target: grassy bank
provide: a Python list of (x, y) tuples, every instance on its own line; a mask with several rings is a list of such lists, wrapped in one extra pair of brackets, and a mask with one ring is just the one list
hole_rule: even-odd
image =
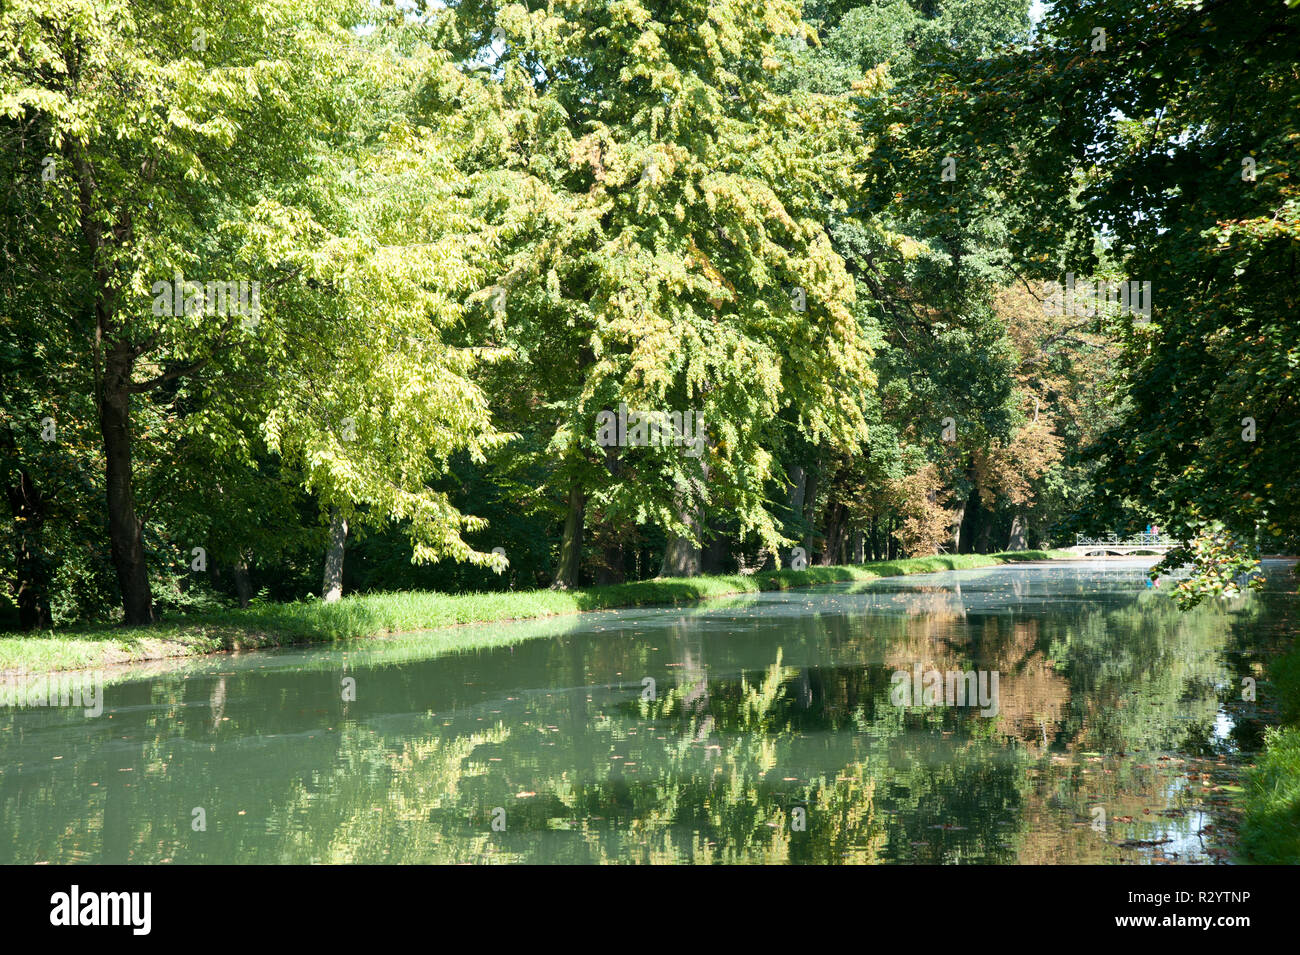
[(1300, 864), (1300, 646), (1269, 665), (1269, 683), (1263, 689), (1278, 701), (1282, 725), (1267, 730), (1264, 750), (1255, 767), (1247, 776), (1243, 818), (1238, 847), (1243, 861), (1259, 864)]
[(762, 572), (749, 576), (731, 575), (659, 579), (563, 592), (547, 590), (453, 595), (430, 592), (375, 593), (351, 596), (330, 605), (320, 601), (261, 605), (248, 609), (178, 617), (133, 630), (105, 625), (0, 637), (0, 672), (20, 670), (32, 673), (84, 668), (171, 657), (356, 638), (477, 623), (538, 618), (612, 608), (682, 604), (721, 596), (928, 572), (985, 567), (1020, 561), (1046, 560), (1069, 555), (1061, 552), (1026, 551), (985, 555), (948, 555), (841, 566)]
[(1258, 864), (1300, 865), (1300, 728), (1284, 728), (1270, 728), (1266, 735), (1266, 749), (1247, 778), (1244, 819), (1240, 833), (1239, 851), (1243, 861)]

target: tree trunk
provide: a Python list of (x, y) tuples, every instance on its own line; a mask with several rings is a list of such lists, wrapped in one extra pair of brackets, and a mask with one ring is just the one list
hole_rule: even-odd
[[(659, 577), (690, 577), (699, 575), (701, 571), (702, 553), (700, 545), (670, 532), (666, 542), (664, 558)], [(696, 541), (704, 539), (702, 520), (707, 519), (700, 511), (683, 508), (679, 516), (682, 522), (690, 528)], [(700, 480), (706, 484), (709, 479), (709, 467), (705, 461), (700, 462)]]
[(49, 603), (49, 568), (41, 541), (45, 518), (45, 499), (26, 469), (18, 471), (18, 484), (9, 484), (6, 488), (16, 531), (14, 598), (18, 608), (20, 628), (25, 631), (53, 626)]
[[(601, 528), (600, 537), (606, 540), (601, 549), (602, 558), (595, 574), (595, 582), (599, 587), (623, 583), (626, 579), (623, 537), (620, 536), (609, 542), (609, 528)], [(620, 475), (621, 469), (618, 446), (612, 445), (605, 448), (605, 465), (612, 478), (616, 480)], [(615, 409), (604, 409), (613, 413)]]
[(720, 574), (729, 572), (728, 560), (733, 551), (738, 549), (738, 544), (727, 532), (725, 528), (714, 526), (712, 529), (713, 535), (702, 550), (700, 570), (703, 574)]
[(134, 362), (133, 350), (126, 343), (116, 343), (107, 354), (99, 398), (100, 424), (106, 459), (106, 482), (111, 554), (123, 600), (124, 622), (128, 625), (143, 625), (153, 621), (151, 594), (142, 540), (142, 523), (137, 517), (134, 506), (130, 420), (130, 387)]
[(810, 565), (814, 551), (815, 523), (816, 514), (817, 496), (819, 485), (819, 469), (815, 468), (808, 473), (806, 481), (802, 515), (805, 529), (802, 544), (805, 549)]
[[(797, 539), (803, 537), (803, 515), (807, 477), (807, 473), (802, 465), (791, 465), (788, 472), (789, 484), (787, 488), (787, 501), (789, 509), (789, 516), (783, 526), (784, 535)], [(792, 558), (792, 552), (788, 550), (780, 554), (781, 565), (789, 568)]]
[(825, 547), (820, 557), (819, 564), (823, 566), (833, 566), (838, 562), (846, 528), (847, 510), (843, 504), (838, 501), (833, 501), (828, 504), (826, 518), (827, 522)]
[(603, 547), (601, 563), (596, 572), (596, 585), (605, 586), (623, 583), (627, 577), (624, 568), (624, 544), (620, 541)]
[[(698, 575), (700, 567), (700, 548), (688, 539), (670, 532), (666, 542), (664, 558), (658, 577), (689, 577)], [(698, 525), (686, 515), (682, 515), (684, 519), (698, 531)]]
[(325, 602), (332, 603), (341, 599), (343, 586), (343, 569), (348, 525), (338, 508), (332, 508), (329, 540), (326, 555), (322, 587), (322, 596)]
[(852, 561), (856, 564), (862, 564), (866, 561), (865, 552), (865, 534), (861, 529), (855, 528), (852, 533)]
[(798, 521), (802, 515), (804, 502), (806, 481), (806, 473), (803, 467), (799, 465), (795, 465), (790, 468), (789, 476), (791, 483), (788, 489), (788, 501), (792, 521)]
[(246, 557), (241, 554), (233, 564), (233, 578), (236, 592), (241, 609), (249, 607), (251, 601), (252, 589), (249, 577)]
[(980, 529), (978, 535), (978, 552), (986, 554), (990, 552), (990, 538), (995, 516), (993, 512), (989, 509), (982, 507), (978, 516), (980, 519)]
[(966, 511), (966, 502), (963, 501), (957, 511), (952, 526), (951, 548), (950, 553), (955, 554), (960, 554), (961, 530)]
[(1025, 524), (1020, 513), (1016, 512), (1013, 519), (1010, 535), (1007, 547), (1009, 551), (1027, 550), (1025, 530)]
[(580, 582), (584, 529), (586, 494), (575, 477), (570, 489), (568, 513), (564, 527), (557, 569), (551, 589), (564, 590), (578, 587)]

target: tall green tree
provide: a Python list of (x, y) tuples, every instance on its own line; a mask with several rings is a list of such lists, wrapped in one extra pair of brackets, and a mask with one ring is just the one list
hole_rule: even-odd
[[(699, 546), (710, 508), (726, 512), (736, 529), (774, 550), (781, 538), (767, 505), (779, 411), (788, 407), (794, 428), (816, 440), (852, 447), (864, 437), (861, 396), (872, 386), (866, 351), (850, 308), (853, 288), (821, 222), (822, 209), (852, 192), (857, 141), (846, 100), (809, 93), (776, 93), (771, 84), (785, 38), (806, 32), (794, 3), (609, 3), (574, 0), (535, 10), (508, 4), (465, 32), (487, 37), (498, 28), (498, 67), (509, 104), (526, 104), (535, 121), (519, 161), (537, 181), (535, 226), (518, 245), (501, 280), (482, 296), (493, 335), (510, 345), (534, 392), (533, 406), (544, 410), (545, 452), (555, 463), (549, 485), (564, 498), (564, 532), (555, 584), (577, 584), (588, 512), (615, 524), (660, 526), (688, 547)], [(598, 414), (617, 410), (622, 402), (635, 411), (693, 413), (701, 419), (706, 433), (699, 456), (682, 446), (604, 447), (598, 442)]]
[[(57, 251), (57, 277), (19, 274), (23, 295), (69, 301), (69, 324), (92, 381), (104, 462), (109, 538), (127, 624), (147, 623), (153, 611), (135, 469), (142, 408), (189, 402), (183, 426), (222, 435), (233, 453), (245, 439), (223, 410), (224, 389), (258, 388), (265, 440), (301, 468), (305, 482), (336, 514), (360, 506), (410, 523), (420, 540), (419, 557), (471, 556), (458, 531), (467, 521), (422, 483), (432, 457), (488, 440), (485, 402), (464, 373), (475, 356), (445, 344), (440, 333), (457, 315), (457, 286), (471, 287), (479, 236), (437, 172), (447, 165), (427, 134), (394, 117), (386, 98), (409, 100), (409, 91), (391, 89), (401, 58), (366, 36), (379, 26), (408, 24), (404, 13), (349, 1), (251, 0), (224, 5), (219, 17), (175, 1), (88, 3), (75, 0), (23, 0), (0, 11), (0, 108), (7, 140), (18, 147), (14, 186), (38, 199), (43, 242)], [(419, 216), (400, 222), (384, 177), (406, 177), (403, 201), (430, 198), (437, 222)], [(343, 450), (336, 436), (346, 416), (357, 439)], [(239, 307), (218, 297), (228, 284), (242, 291)], [(390, 127), (368, 120), (377, 102)], [(417, 53), (424, 77), (436, 71)]]

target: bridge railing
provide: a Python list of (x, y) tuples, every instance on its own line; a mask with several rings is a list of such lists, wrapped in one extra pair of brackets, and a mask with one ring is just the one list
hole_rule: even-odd
[(1163, 534), (1151, 533), (1140, 533), (1131, 537), (1122, 539), (1115, 535), (1110, 535), (1106, 537), (1091, 538), (1081, 534), (1076, 534), (1076, 546), (1122, 546), (1126, 547), (1145, 546), (1160, 546), (1171, 547), (1176, 546), (1181, 542)]

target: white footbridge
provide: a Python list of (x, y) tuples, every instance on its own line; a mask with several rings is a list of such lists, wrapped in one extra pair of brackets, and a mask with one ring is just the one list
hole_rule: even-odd
[(1123, 556), (1163, 554), (1176, 547), (1180, 546), (1181, 542), (1160, 534), (1151, 534), (1143, 533), (1124, 539), (1113, 536), (1102, 538), (1088, 538), (1081, 534), (1076, 536), (1076, 544), (1066, 549), (1082, 556)]

